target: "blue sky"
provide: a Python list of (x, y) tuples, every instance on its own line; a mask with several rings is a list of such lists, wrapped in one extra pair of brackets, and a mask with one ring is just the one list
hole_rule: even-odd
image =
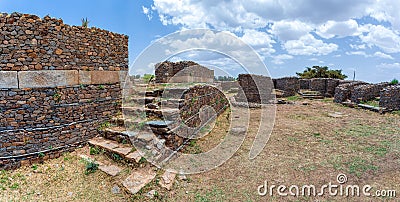
[[(130, 0), (111, 1), (99, 0), (95, 1), (27, 0), (0, 0), (0, 12), (17, 12), (33, 14), (42, 17), (46, 15), (63, 19), (66, 24), (75, 25), (80, 25), (82, 18), (87, 17), (90, 22), (89, 26), (93, 26), (128, 35), (129, 39), (129, 57), (131, 65), (145, 48), (161, 37), (180, 30), (200, 28), (208, 28), (228, 32), (238, 37), (252, 47), (260, 56), (267, 67), (272, 77), (294, 76), (296, 72), (302, 71), (307, 66), (319, 65), (328, 66), (334, 69), (341, 69), (351, 78), (355, 70), (357, 79), (372, 82), (388, 81), (394, 78), (400, 79), (400, 11), (400, 1), (384, 0), (322, 0), (318, 1), (308, 0), (295, 1), (289, 0), (254, 0), (250, 1), (238, 0), (223, 1), (205, 0), (156, 0), (152, 1)], [(232, 60), (222, 55), (217, 57), (215, 53), (208, 54), (194, 51), (178, 55), (171, 59), (191, 59), (205, 65), (220, 68), (234, 76), (244, 71)], [(152, 71), (151, 66), (136, 66), (131, 69), (131, 73), (143, 73)]]

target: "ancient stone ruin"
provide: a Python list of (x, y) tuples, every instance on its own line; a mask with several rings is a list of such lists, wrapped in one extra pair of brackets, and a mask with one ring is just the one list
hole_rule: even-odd
[(182, 61), (174, 63), (175, 62), (166, 61), (161, 63), (156, 64), (155, 69), (155, 83), (188, 83), (192, 82), (199, 83), (212, 83), (214, 80), (214, 71), (209, 69), (194, 62), (190, 61)]
[(387, 109), (391, 111), (398, 110), (400, 110), (400, 86), (399, 84), (397, 85), (392, 85), (385, 88), (381, 90), (380, 95), (380, 99), (379, 106)]
[(273, 83), (271, 78), (266, 76), (250, 74), (239, 74), (238, 78), (238, 82), (240, 86), (240, 89), (238, 93), (235, 97), (235, 101), (240, 102), (247, 102), (261, 104), (265, 104), (272, 103), (275, 97), (274, 96), (272, 91), (273, 89)]
[(0, 111), (0, 169), (12, 168), (59, 156), (61, 152), (85, 142), (96, 135), (98, 127), (119, 111), (121, 106), (121, 88), (120, 83), (128, 68), (128, 36), (114, 33), (96, 28), (88, 28), (65, 25), (62, 20), (46, 17), (42, 18), (32, 15), (15, 13), (11, 14), (2, 13), (0, 17)]

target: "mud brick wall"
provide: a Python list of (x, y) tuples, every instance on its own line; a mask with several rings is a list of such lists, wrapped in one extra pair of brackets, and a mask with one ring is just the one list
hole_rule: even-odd
[(285, 77), (283, 78), (273, 79), (275, 89), (278, 89), (284, 91), (283, 95), (282, 95), (283, 97), (294, 96), (300, 89), (300, 79), (296, 77)]
[(379, 106), (391, 111), (396, 110), (400, 110), (400, 85), (392, 85), (383, 89), (380, 93), (380, 101)]
[(212, 83), (214, 80), (214, 71), (200, 65), (192, 61), (184, 61), (176, 62), (164, 61), (166, 62), (159, 63), (155, 65), (155, 83), (180, 83), (195, 82), (199, 82)]
[(319, 92), (326, 97), (333, 97), (335, 93), (335, 88), (339, 85), (339, 81), (338, 79), (322, 78), (313, 78), (315, 79), (310, 79), (310, 90)]
[(14, 14), (0, 14), (0, 143), (0, 169), (9, 169), (50, 158), (59, 156), (61, 152), (69, 150), (95, 136), (99, 125), (109, 120), (112, 115), (119, 113), (121, 105), (121, 82), (125, 77), (128, 66), (128, 37), (126, 36), (95, 28), (88, 28), (65, 25), (62, 20), (48, 17), (40, 18), (33, 15), (13, 13)]
[(240, 89), (237, 95), (235, 96), (235, 100), (238, 102), (246, 102), (262, 104), (267, 104), (273, 102), (273, 101), (275, 97), (272, 93), (273, 93), (273, 83), (271, 78), (266, 76), (250, 74), (239, 74), (238, 78), (238, 82), (240, 87)]
[(338, 103), (342, 103), (343, 102), (351, 99), (351, 94), (356, 86), (367, 84), (367, 83), (360, 81), (356, 81), (352, 82), (346, 82), (343, 84), (338, 85), (335, 89), (334, 100), (334, 102)]
[(390, 84), (386, 82), (384, 83), (372, 84), (368, 84), (355, 86), (352, 92), (351, 93), (351, 101), (356, 103), (360, 103), (360, 101), (365, 101), (372, 100), (375, 98), (380, 96), (380, 92), (386, 87), (390, 85)]

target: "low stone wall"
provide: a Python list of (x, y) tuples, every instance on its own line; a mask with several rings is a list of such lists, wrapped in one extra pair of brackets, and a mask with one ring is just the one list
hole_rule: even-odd
[(273, 91), (274, 86), (273, 85), (272, 79), (269, 77), (259, 75), (245, 74), (239, 74), (238, 81), (240, 88), (239, 93), (235, 96), (235, 100), (238, 102), (248, 102), (262, 104), (267, 104), (273, 102), (274, 98)]
[(359, 81), (355, 81), (353, 82), (347, 82), (343, 84), (341, 84), (335, 88), (334, 101), (334, 102), (338, 103), (342, 103), (343, 102), (351, 99), (351, 93), (354, 89), (357, 86), (367, 84), (367, 83)]
[(372, 84), (367, 84), (355, 86), (352, 92), (351, 93), (351, 101), (356, 103), (360, 103), (360, 101), (365, 101), (372, 100), (375, 98), (380, 96), (380, 92), (386, 87), (390, 85), (389, 83), (385, 82), (386, 83)]
[(396, 110), (400, 110), (400, 85), (392, 85), (383, 89), (380, 93), (380, 104), (379, 102), (380, 107), (386, 108), (387, 110), (391, 111)]
[(284, 91), (283, 95), (281, 96), (285, 97), (292, 96), (296, 95), (297, 91), (298, 93), (300, 89), (300, 79), (296, 77), (285, 77), (283, 78), (273, 79), (273, 81), (275, 89), (278, 89)]
[(183, 61), (174, 63), (174, 62), (165, 61), (161, 63), (156, 64), (155, 69), (155, 83), (186, 83), (191, 82), (212, 83), (214, 80), (214, 71), (200, 65), (194, 62), (190, 61)]

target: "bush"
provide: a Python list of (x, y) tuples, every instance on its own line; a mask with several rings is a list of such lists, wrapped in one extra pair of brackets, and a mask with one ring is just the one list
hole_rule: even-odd
[(396, 79), (394, 79), (389, 83), (394, 85), (395, 84), (399, 84), (399, 81)]
[(318, 66), (313, 66), (312, 68), (308, 67), (302, 72), (304, 73), (296, 73), (298, 76), (304, 79), (319, 78), (331, 78), (340, 79), (342, 80), (348, 77), (342, 73), (342, 70), (329, 70), (327, 66), (322, 67)]
[(150, 74), (144, 74), (143, 78), (146, 83), (148, 83), (152, 81), (155, 77), (154, 75)]

